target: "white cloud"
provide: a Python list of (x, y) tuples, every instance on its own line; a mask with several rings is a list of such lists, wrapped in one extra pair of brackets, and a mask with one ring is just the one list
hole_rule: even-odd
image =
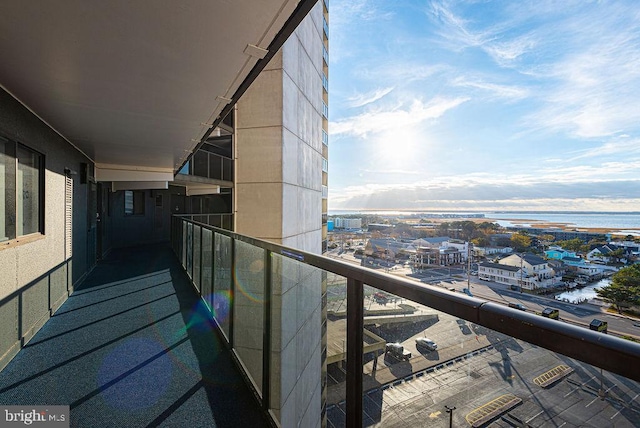
[(377, 133), (392, 129), (400, 129), (421, 123), (429, 119), (434, 119), (438, 118), (448, 111), (460, 105), (470, 99), (462, 96), (457, 98), (435, 98), (425, 104), (418, 100), (414, 100), (408, 108), (401, 106), (390, 109), (381, 109), (369, 111), (356, 116), (347, 118), (330, 123), (329, 130), (332, 135), (348, 134), (361, 137), (365, 137), (371, 133)]
[(480, 89), (491, 93), (497, 97), (511, 99), (521, 99), (529, 96), (530, 92), (527, 88), (515, 86), (503, 85), (493, 83), (485, 82), (481, 80), (473, 80), (460, 77), (451, 81), (452, 85), (456, 86)]
[(370, 104), (382, 98), (388, 94), (393, 91), (394, 87), (389, 87), (385, 88), (379, 88), (372, 91), (366, 93), (358, 94), (347, 99), (349, 106), (353, 108), (360, 107)]
[(532, 35), (525, 35), (512, 40), (508, 40), (487, 44), (483, 49), (501, 66), (511, 66), (514, 62), (527, 53), (534, 49), (537, 43), (536, 37)]
[(452, 48), (460, 50), (469, 47), (475, 47), (483, 45), (495, 37), (492, 31), (474, 31), (468, 28), (468, 21), (459, 16), (454, 13), (449, 5), (447, 1), (433, 1), (430, 5), (431, 9), (429, 11), (436, 20), (442, 24), (438, 34), (442, 39), (450, 42)]
[[(629, 155), (640, 154), (640, 138), (629, 139), (628, 136), (621, 136), (617, 139), (606, 142), (598, 146), (582, 151), (579, 155), (569, 158), (566, 162), (574, 162), (581, 159), (594, 158), (600, 158), (613, 155), (625, 155), (629, 159)], [(617, 168), (626, 167), (630, 165), (635, 169), (639, 165), (631, 164), (627, 161), (621, 165), (617, 165)]]

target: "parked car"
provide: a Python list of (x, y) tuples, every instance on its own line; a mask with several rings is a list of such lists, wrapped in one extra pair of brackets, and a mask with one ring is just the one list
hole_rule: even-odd
[(433, 340), (426, 338), (417, 338), (416, 341), (416, 347), (418, 350), (423, 349), (425, 349), (429, 351), (433, 351), (437, 350), (437, 345)]
[(590, 329), (596, 331), (607, 333), (608, 325), (607, 321), (602, 321), (597, 319), (593, 319), (590, 324)]
[(542, 316), (552, 319), (559, 319), (559, 310), (552, 308), (546, 308), (541, 312)]
[(385, 354), (390, 355), (398, 360), (408, 360), (412, 357), (411, 352), (404, 349), (403, 345), (399, 343), (386, 343), (386, 349)]
[(509, 307), (524, 311), (528, 310), (527, 309), (523, 304), (517, 303), (509, 303), (508, 305)]

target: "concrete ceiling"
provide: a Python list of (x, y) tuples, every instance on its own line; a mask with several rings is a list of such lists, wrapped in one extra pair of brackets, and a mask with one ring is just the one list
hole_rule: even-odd
[(4, 88), (101, 167), (115, 166), (174, 172), (194, 148), (223, 108), (259, 58), (249, 54), (262, 51), (247, 45), (266, 49), (299, 3), (294, 0), (75, 0), (38, 1), (3, 0), (0, 9), (0, 84)]

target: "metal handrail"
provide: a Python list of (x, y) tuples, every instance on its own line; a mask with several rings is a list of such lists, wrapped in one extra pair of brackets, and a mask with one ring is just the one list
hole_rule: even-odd
[(549, 319), (477, 298), (461, 294), (454, 294), (437, 287), (389, 274), (368, 269), (342, 261), (280, 245), (270, 242), (242, 235), (191, 220), (182, 219), (229, 237), (281, 255), (387, 292), (488, 328), (528, 342), (634, 380), (640, 382), (640, 344), (580, 327)]

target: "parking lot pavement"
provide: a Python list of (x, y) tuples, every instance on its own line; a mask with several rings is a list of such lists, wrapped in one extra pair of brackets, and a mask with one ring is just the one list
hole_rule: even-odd
[[(477, 414), (498, 398), (511, 395), (522, 402), (509, 409), (507, 405), (483, 426), (511, 427), (516, 426), (544, 427), (548, 426), (559, 427), (640, 427), (640, 384), (606, 372), (601, 374), (600, 370), (568, 358), (511, 338), (494, 336), (489, 338), (493, 343), (493, 348), (453, 363), (430, 370), (403, 382), (388, 385), (364, 394), (366, 426), (403, 427), (447, 427), (449, 420), (444, 406), (456, 407), (453, 416), (453, 426), (470, 426), (466, 416)], [(537, 385), (534, 379), (551, 369), (563, 364), (571, 367), (574, 371), (546, 388)], [(340, 418), (340, 406), (331, 406), (328, 410), (330, 426), (333, 417)], [(599, 393), (601, 382), (605, 394), (603, 399)]]

